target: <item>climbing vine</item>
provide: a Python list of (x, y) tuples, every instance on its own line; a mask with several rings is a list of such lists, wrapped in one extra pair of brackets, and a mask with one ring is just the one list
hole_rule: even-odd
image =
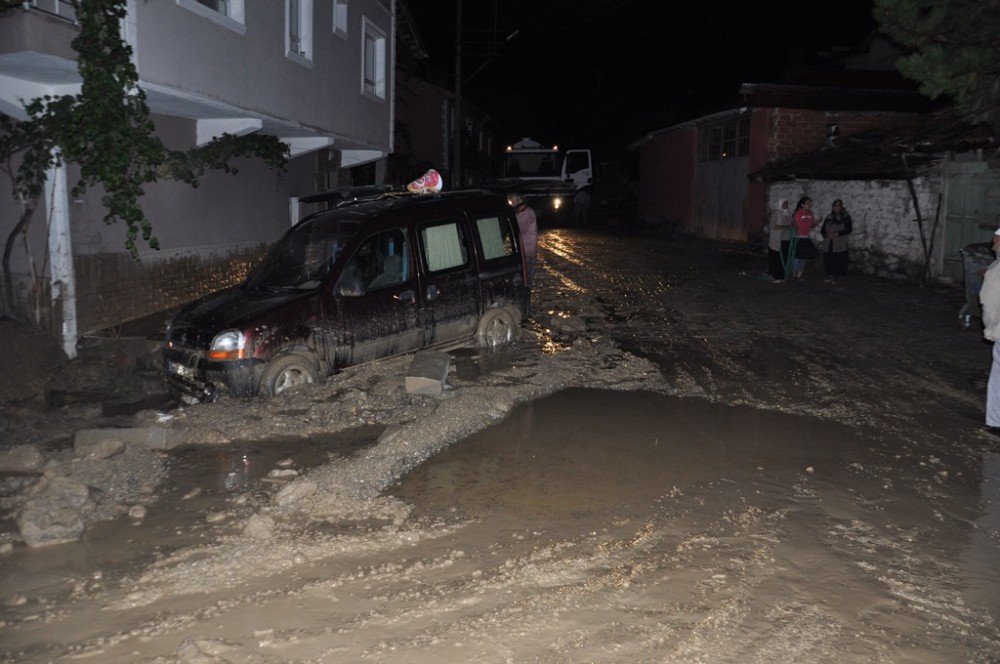
[[(200, 177), (209, 169), (235, 173), (234, 160), (241, 157), (256, 157), (282, 172), (288, 156), (288, 147), (273, 136), (255, 134), (241, 137), (225, 134), (203, 146), (186, 151), (169, 150), (157, 135), (132, 57), (132, 48), (122, 39), (121, 24), (126, 15), (126, 0), (73, 0), (80, 32), (72, 43), (82, 84), (80, 94), (33, 99), (24, 104), (27, 119), (19, 121), (0, 113), (0, 163), (11, 178), (14, 196), (22, 206), (21, 218), (8, 238), (4, 254), (4, 274), (10, 302), (10, 252), (19, 233), (27, 237), (27, 228), (44, 187), (47, 170), (61, 162), (77, 164), (80, 176), (71, 190), (75, 197), (98, 185), (103, 190), (104, 222), (111, 225), (121, 220), (126, 226), (125, 247), (137, 259), (136, 239), (140, 237), (154, 250), (160, 247), (140, 204), (145, 185), (161, 179), (179, 180), (198, 187)], [(23, 0), (0, 0), (0, 14), (9, 11), (27, 11)]]

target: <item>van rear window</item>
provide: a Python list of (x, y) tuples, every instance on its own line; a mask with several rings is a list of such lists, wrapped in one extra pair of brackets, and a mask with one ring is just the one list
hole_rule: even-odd
[(495, 216), (477, 219), (476, 226), (482, 250), (483, 260), (489, 261), (510, 256), (514, 254), (514, 245), (513, 234), (510, 224), (507, 220)]
[(466, 265), (468, 261), (467, 252), (461, 228), (456, 221), (427, 226), (421, 229), (421, 242), (428, 272), (438, 272)]

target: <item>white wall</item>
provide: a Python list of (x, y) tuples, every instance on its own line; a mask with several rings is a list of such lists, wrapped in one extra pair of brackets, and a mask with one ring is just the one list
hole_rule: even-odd
[[(373, 0), (351, 0), (348, 4), (349, 27), (345, 39), (333, 33), (331, 0), (314, 0), (312, 16), (312, 48), (308, 62), (286, 57), (285, 0), (245, 0), (245, 33), (236, 32), (178, 5), (176, 0), (162, 0), (137, 2), (137, 63), (141, 81), (164, 86), (179, 93), (188, 93), (337, 136), (344, 141), (338, 148), (375, 148), (388, 152), (392, 133), (391, 95), (394, 72), (392, 4)], [(362, 35), (363, 19), (377, 26), (387, 35), (386, 99), (374, 99), (362, 94)]]
[[(773, 210), (781, 198), (789, 199), (793, 208), (801, 196), (809, 196), (813, 202), (813, 209), (819, 219), (823, 219), (830, 212), (833, 201), (840, 198), (853, 220), (853, 232), (849, 239), (852, 268), (881, 276), (918, 278), (923, 261), (923, 251), (912, 199), (905, 181), (885, 180), (861, 181), (831, 181), (809, 180), (772, 183), (768, 191), (768, 207)], [(926, 234), (929, 240), (942, 180), (936, 178), (918, 178), (914, 182), (921, 212), (925, 222)], [(934, 260), (931, 265), (931, 277), (941, 274), (941, 260), (944, 214), (943, 209), (935, 240)]]

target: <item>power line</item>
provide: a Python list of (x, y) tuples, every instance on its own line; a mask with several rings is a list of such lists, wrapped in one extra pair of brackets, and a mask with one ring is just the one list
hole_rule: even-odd
[(569, 26), (560, 29), (561, 32), (572, 30), (581, 25), (620, 8), (633, 1), (634, 0), (622, 0), (610, 6), (606, 4), (603, 10), (599, 7), (591, 14), (582, 18), (578, 21)]

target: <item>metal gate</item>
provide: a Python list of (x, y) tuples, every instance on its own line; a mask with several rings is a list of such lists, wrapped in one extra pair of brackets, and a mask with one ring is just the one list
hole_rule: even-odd
[(990, 242), (994, 231), (1000, 226), (1000, 171), (990, 168), (986, 162), (950, 162), (947, 166), (947, 199), (944, 238), (944, 274), (961, 283), (964, 279), (961, 257), (958, 252), (961, 247), (974, 243)]

